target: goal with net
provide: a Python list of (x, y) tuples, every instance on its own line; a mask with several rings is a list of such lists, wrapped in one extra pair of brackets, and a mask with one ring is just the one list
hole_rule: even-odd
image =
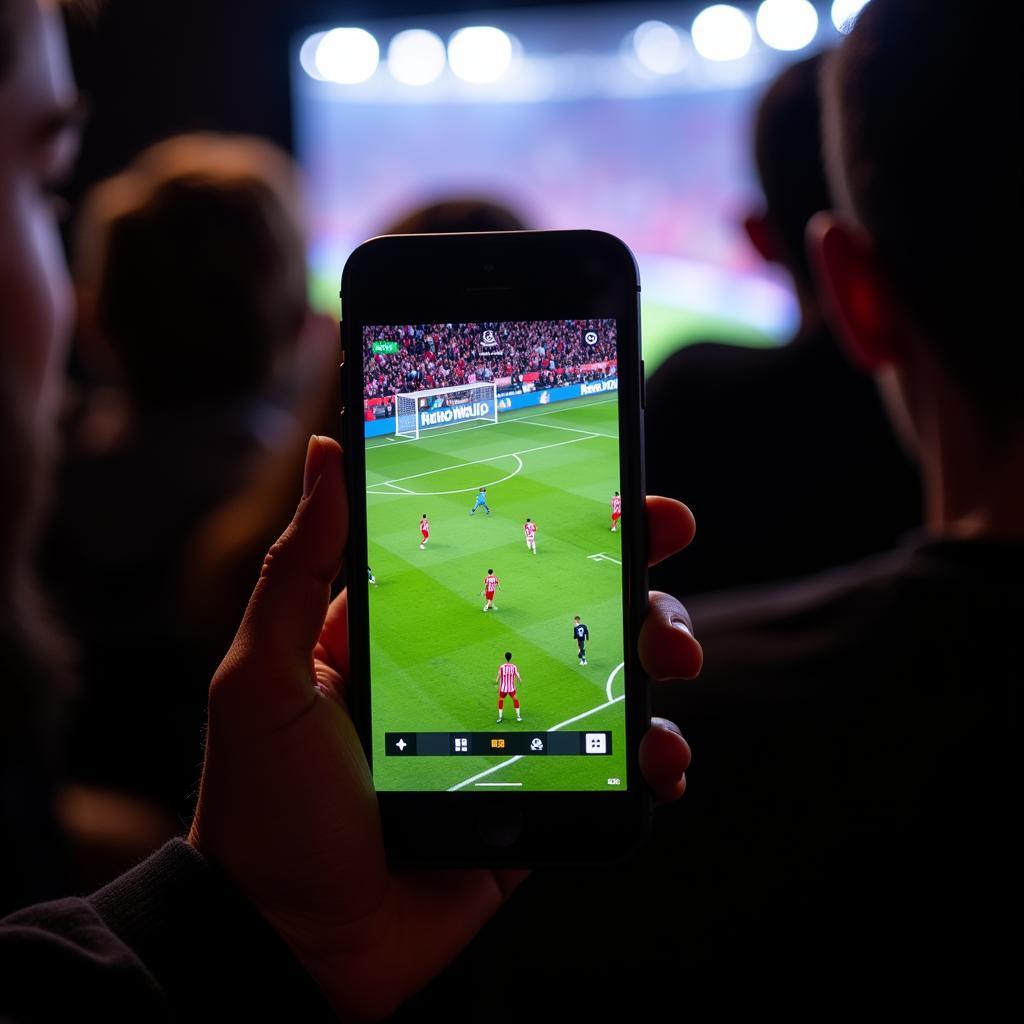
[(497, 385), (492, 382), (478, 382), (473, 384), (396, 394), (396, 436), (418, 439), (423, 431), (471, 421), (497, 422)]

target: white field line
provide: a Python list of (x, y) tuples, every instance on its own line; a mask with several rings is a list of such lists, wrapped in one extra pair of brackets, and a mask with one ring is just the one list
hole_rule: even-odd
[[(456, 791), (522, 759), (526, 755), (517, 755), (469, 778), (451, 787), (446, 791), (451, 792)], [(626, 695), (623, 694), (591, 709), (564, 721), (545, 731), (556, 731), (566, 726), (574, 723), (623, 700)]]
[(609, 702), (612, 702), (612, 684), (615, 677), (624, 666), (624, 661), (614, 668), (607, 679), (606, 690), (606, 695)]
[(551, 429), (555, 429), (594, 436), (598, 436), (616, 440), (618, 439), (616, 435), (607, 434), (599, 432), (575, 428), (552, 424), (542, 424), (531, 422), (532, 417), (522, 417), (516, 422), (522, 422), (530, 426)]
[(506, 458), (517, 457), (527, 454), (588, 440), (587, 436), (504, 454), (488, 458), (478, 459), (389, 480), (375, 483), (368, 485), (368, 489), (372, 487), (389, 486), (393, 484), (436, 474), (473, 465), (492, 463)]
[[(374, 495), (390, 494), (393, 492), (383, 492), (372, 489), (379, 486), (388, 486), (412, 496), (427, 497), (442, 496), (475, 492), (479, 489), (477, 485), (452, 490), (425, 492), (419, 492), (400, 487), (396, 484), (387, 481), (387, 483), (367, 486), (367, 494)], [(523, 460), (517, 455), (511, 455), (516, 461), (516, 467), (512, 472), (501, 478), (491, 481), (487, 481), (479, 485), (485, 488), (494, 486), (506, 482), (519, 474), (523, 468)], [(506, 458), (510, 456), (500, 456), (497, 458)], [(442, 472), (445, 470), (437, 470), (436, 472)], [(459, 467), (447, 467), (450, 469)]]
[(522, 787), (524, 783), (520, 782), (479, 782), (474, 785), (482, 787)]
[(620, 565), (622, 564), (620, 560), (613, 557), (602, 552), (590, 556), (586, 556), (588, 560), (593, 560), (597, 562), (604, 560), (610, 561), (616, 564)]

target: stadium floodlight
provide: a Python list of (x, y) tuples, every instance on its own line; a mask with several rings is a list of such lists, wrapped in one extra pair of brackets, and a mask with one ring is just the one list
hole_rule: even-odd
[(814, 39), (818, 29), (818, 16), (810, 0), (764, 0), (758, 9), (755, 21), (758, 34), (767, 45), (776, 50), (791, 51), (803, 49)]
[(357, 84), (367, 80), (374, 74), (379, 62), (379, 47), (377, 41), (369, 32), (359, 28), (335, 28), (325, 33), (317, 46), (315, 53), (315, 68), (324, 79), (341, 84)]
[(316, 66), (316, 51), (326, 32), (321, 31), (312, 34), (303, 41), (299, 51), (299, 59), (300, 65), (308, 76), (317, 81), (325, 81), (324, 77), (318, 70)]
[(838, 31), (845, 34), (850, 32), (864, 6), (869, 0), (834, 0), (831, 9), (831, 17), (833, 24)]
[(446, 52), (443, 40), (434, 33), (423, 29), (410, 29), (398, 33), (392, 39), (388, 47), (387, 62), (390, 73), (398, 82), (413, 86), (424, 86), (436, 80), (444, 70), (446, 62)]
[(717, 4), (706, 8), (699, 13), (692, 24), (691, 35), (695, 49), (703, 57), (709, 60), (723, 62), (737, 60), (745, 56), (750, 50), (753, 39), (753, 30), (746, 14), (735, 6), (724, 4)]
[(497, 385), (493, 382), (477, 382), (472, 384), (395, 394), (396, 436), (418, 440), (421, 431), (445, 427), (472, 421), (497, 423)]
[(661, 21), (646, 21), (637, 27), (632, 34), (633, 49), (637, 59), (644, 68), (657, 74), (666, 75), (676, 74), (683, 69), (686, 63), (686, 51), (678, 29)]
[(476, 84), (485, 84), (495, 81), (504, 75), (511, 65), (513, 54), (513, 44), (508, 34), (498, 28), (490, 26), (470, 26), (456, 31), (451, 37), (448, 44), (448, 60), (454, 74), (466, 81)]

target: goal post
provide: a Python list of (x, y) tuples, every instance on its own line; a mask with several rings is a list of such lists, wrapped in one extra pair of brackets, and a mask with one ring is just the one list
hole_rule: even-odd
[(423, 431), (449, 426), (470, 421), (497, 422), (497, 385), (493, 382), (477, 382), (472, 384), (395, 394), (396, 436), (413, 439), (418, 439)]

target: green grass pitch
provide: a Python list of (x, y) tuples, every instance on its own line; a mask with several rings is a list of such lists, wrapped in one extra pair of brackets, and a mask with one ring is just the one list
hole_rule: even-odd
[[(366, 460), (369, 560), (378, 584), (370, 589), (374, 779), (377, 789), (482, 792), (554, 790), (614, 790), (626, 787), (620, 553), (620, 532), (610, 532), (610, 497), (619, 488), (617, 398), (607, 394), (501, 414), (496, 424), (472, 423), (424, 431), (419, 439), (367, 438)], [(543, 732), (554, 729), (612, 732), (612, 755), (384, 757), (384, 732)], [(496, 674), (508, 649), (523, 678), (518, 691), (524, 722), (518, 724), (511, 701), (505, 700), (503, 724), (497, 725)], [(571, 627), (577, 613), (590, 630), (587, 666), (579, 666)], [(482, 583), (490, 567), (502, 582), (492, 611), (483, 612)], [(537, 524), (537, 555), (527, 549), (522, 526), (528, 516)], [(469, 513), (480, 486), (486, 486), (491, 515)], [(431, 524), (429, 544), (421, 551), (418, 522), (425, 512)]]

